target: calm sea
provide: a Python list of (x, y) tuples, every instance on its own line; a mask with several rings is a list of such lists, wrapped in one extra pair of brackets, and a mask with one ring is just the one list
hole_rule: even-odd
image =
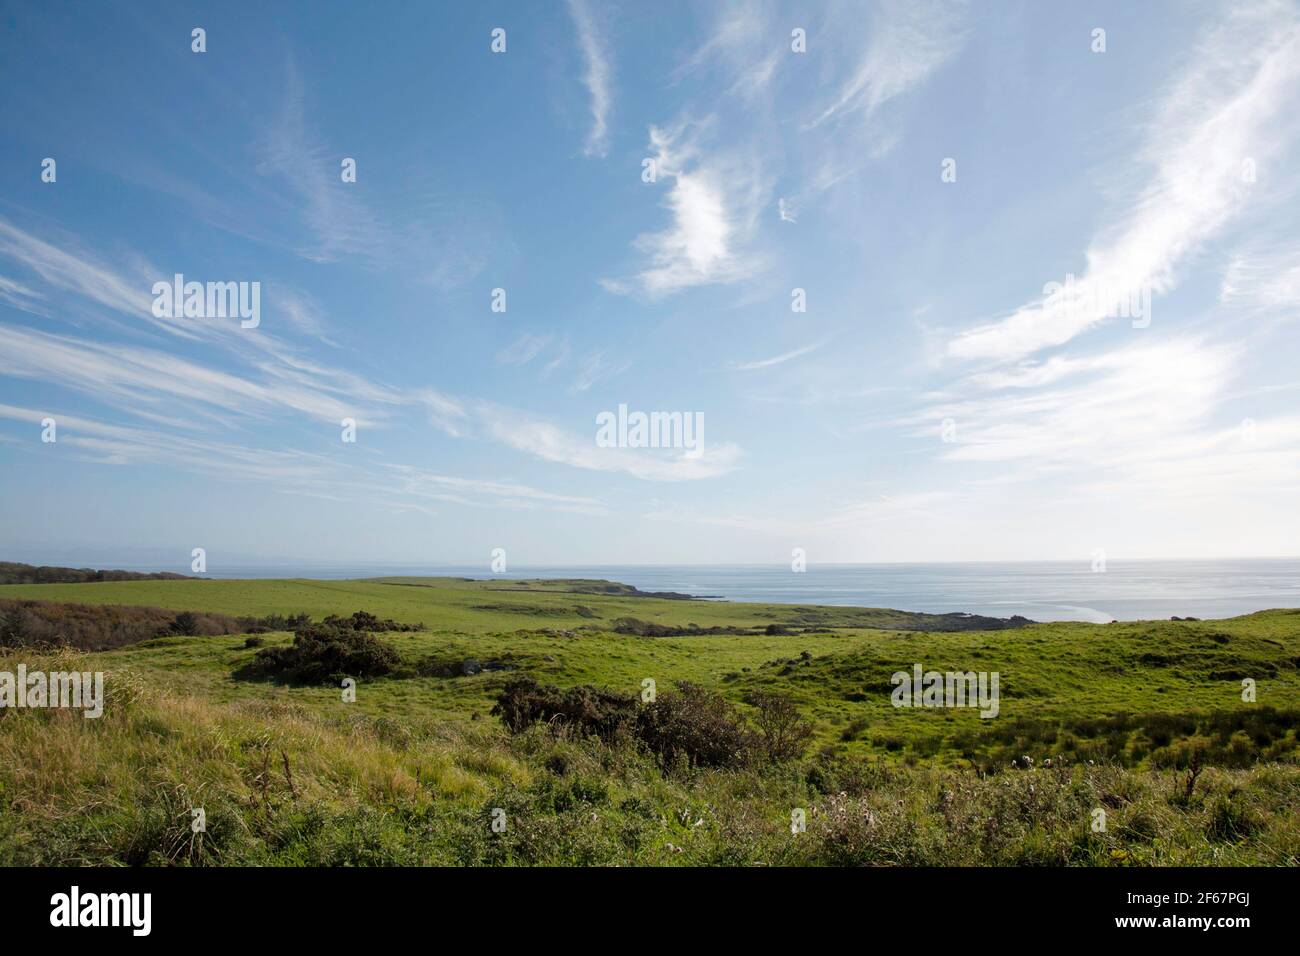
[(869, 606), (928, 612), (962, 611), (1000, 617), (1020, 615), (1036, 620), (1110, 621), (1188, 616), (1202, 618), (1228, 617), (1268, 608), (1300, 607), (1300, 558), (1198, 561), (1108, 561), (1105, 573), (1093, 573), (1088, 562), (812, 565), (803, 573), (793, 573), (788, 566), (632, 566), (514, 567), (505, 576), (486, 573), (484, 567), (408, 566), (253, 566), (213, 569), (209, 576), (231, 578), (303, 577), (337, 579), (397, 575), (450, 575), (477, 578), (601, 578), (622, 582), (649, 591), (671, 591), (738, 601)]

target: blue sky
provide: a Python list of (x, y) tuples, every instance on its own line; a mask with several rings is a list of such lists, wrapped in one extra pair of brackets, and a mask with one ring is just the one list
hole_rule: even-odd
[[(1298, 391), (1300, 12), (1294, 3), (933, 4), (573, 3), (351, 4), (3, 4), (0, 15), (0, 557), (68, 563), (186, 563), (194, 546), (225, 563), (278, 560), (486, 565), (491, 548), (505, 548), (512, 564), (784, 562), (800, 547), (811, 562), (1123, 558), (1295, 555), (1300, 537)], [(154, 316), (152, 286), (180, 272), (187, 280), (260, 283), (260, 321)], [(620, 407), (703, 416), (702, 449), (601, 447), (595, 417)], [(1135, 317), (1077, 289), (1117, 290), (1151, 307)], [(342, 441), (342, 419), (357, 421), (356, 442)], [(206, 52), (192, 51), (192, 29), (206, 30)]]

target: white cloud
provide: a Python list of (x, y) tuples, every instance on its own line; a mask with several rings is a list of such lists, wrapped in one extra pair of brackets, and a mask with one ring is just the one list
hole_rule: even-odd
[[(1148, 495), (1165, 503), (1179, 498), (1236, 497), (1246, 490), (1263, 493), (1293, 492), (1300, 472), (1300, 418), (1263, 414), (1249, 425), (1226, 412), (1243, 349), (1190, 337), (1139, 343), (1086, 356), (1057, 357), (1043, 364), (1028, 363), (1011, 370), (973, 375), (908, 422), (915, 436), (935, 442), (944, 461), (1015, 465), (1008, 474), (1024, 482), (1049, 477), (1080, 494)], [(956, 442), (939, 444), (940, 422), (949, 417), (957, 423)]]
[(313, 139), (308, 126), (303, 85), (296, 68), (290, 63), (286, 66), (285, 93), (278, 115), (267, 126), (260, 147), (259, 172), (272, 176), (301, 200), (302, 216), (313, 238), (297, 250), (303, 257), (320, 262), (334, 261), (350, 254), (362, 255), (371, 261), (385, 259), (388, 244), (385, 231), (375, 216), (362, 201), (355, 184), (344, 184), (341, 179), (341, 156), (332, 154)]
[(551, 342), (553, 336), (528, 333), (520, 333), (514, 341), (496, 354), (497, 363), (515, 366), (527, 364), (537, 357)]
[(288, 288), (277, 282), (268, 298), (268, 303), (276, 315), (283, 318), (301, 334), (331, 344), (327, 334), (323, 311), (318, 302), (308, 293)]
[[(1089, 287), (1132, 293), (1145, 289), (1157, 296), (1177, 284), (1179, 264), (1234, 217), (1251, 198), (1253, 185), (1243, 180), (1243, 161), (1250, 157), (1259, 165), (1279, 150), (1283, 126), (1275, 121), (1289, 102), (1294, 110), (1300, 66), (1300, 23), (1292, 7), (1289, 17), (1281, 15), (1284, 8), (1269, 4), (1232, 12), (1187, 58), (1189, 68), (1159, 105), (1142, 158), (1154, 168), (1154, 175), (1116, 227), (1095, 238), (1087, 252), (1087, 266), (1080, 282)], [(1110, 304), (1060, 297), (1054, 302), (1038, 298), (1004, 318), (961, 333), (948, 343), (948, 354), (956, 358), (1010, 360), (1065, 343), (1117, 313)]]
[(1294, 309), (1300, 305), (1300, 249), (1286, 248), (1263, 253), (1234, 256), (1228, 266), (1221, 284), (1219, 300), (1226, 305), (1243, 306), (1266, 311)]
[(766, 190), (756, 157), (737, 152), (704, 158), (697, 143), (702, 127), (683, 125), (670, 130), (650, 127), (650, 142), (660, 181), (672, 180), (665, 203), (672, 216), (672, 225), (664, 231), (639, 235), (633, 245), (649, 256), (652, 264), (631, 280), (603, 280), (602, 285), (613, 292), (627, 292), (637, 288), (653, 298), (701, 285), (734, 282), (755, 274), (760, 262), (745, 249)]
[(765, 359), (742, 363), (732, 363), (728, 368), (738, 371), (748, 371), (764, 369), (779, 365), (810, 353), (820, 348), (820, 343), (814, 343)]
[(608, 151), (608, 118), (612, 105), (612, 69), (606, 43), (598, 32), (592, 13), (585, 0), (569, 0), (569, 10), (577, 29), (579, 42), (586, 65), (584, 80), (591, 100), (592, 125), (584, 147), (585, 155), (604, 157)]
[(719, 69), (728, 85), (725, 94), (749, 101), (759, 101), (767, 95), (783, 57), (788, 55), (788, 29), (774, 18), (769, 5), (748, 0), (731, 0), (710, 5), (714, 13), (713, 21), (700, 32), (709, 38), (694, 50), (671, 74), (670, 83), (678, 84), (691, 75)]
[(47, 414), (56, 418), (59, 444), (76, 450), (84, 461), (113, 466), (170, 466), (221, 479), (282, 485), (285, 490), (333, 501), (361, 501), (433, 514), (418, 502), (434, 500), (479, 507), (539, 508), (585, 514), (604, 514), (607, 510), (599, 500), (590, 497), (553, 493), (517, 482), (469, 478), (447, 475), (404, 464), (342, 463), (335, 457), (286, 448), (252, 447), (158, 430), (107, 424), (90, 418), (0, 404), (0, 418), (30, 424), (33, 436)]
[(924, 82), (959, 50), (963, 41), (963, 7), (951, 3), (921, 2), (914, 0), (886, 0), (876, 9), (869, 29), (858, 31), (869, 39), (853, 74), (842, 84), (836, 97), (807, 127), (812, 128), (832, 119), (859, 113), (869, 119), (884, 104)]
[(603, 351), (598, 351), (589, 355), (579, 363), (570, 380), (569, 388), (571, 392), (585, 392), (600, 382), (617, 376), (629, 367), (630, 362), (611, 362), (607, 360)]
[(0, 300), (18, 309), (36, 314), (45, 314), (43, 307), (36, 300), (44, 299), (43, 295), (16, 281), (0, 276)]
[[(119, 313), (152, 320), (151, 282), (162, 277), (141, 275), (133, 281), (85, 254), (73, 254), (0, 219), (0, 254), (12, 258), (34, 272), (46, 283), (58, 289), (71, 292)], [(19, 284), (10, 282), (10, 290), (31, 298), (40, 294)]]
[(489, 497), (498, 504), (508, 502), (518, 507), (544, 506), (556, 510), (587, 514), (605, 514), (608, 510), (599, 500), (588, 497), (553, 493), (516, 482), (464, 478), (446, 475), (404, 465), (390, 466), (391, 473), (399, 480), (399, 488), (402, 493), (464, 503), (475, 497)]
[(45, 381), (71, 388), (134, 413), (174, 409), (178, 401), (191, 408), (259, 416), (275, 410), (291, 409), (313, 418), (336, 422), (345, 417), (366, 418), (373, 421), (386, 417), (376, 405), (400, 403), (400, 394), (372, 386), (347, 372), (335, 372), (303, 363), (295, 367), (272, 361), (262, 364), (263, 378), (256, 379), (225, 372), (153, 349), (115, 345), (0, 325), (0, 374)]
[(480, 411), (485, 428), (490, 437), (541, 459), (587, 470), (624, 473), (646, 481), (675, 482), (712, 478), (733, 470), (739, 462), (740, 449), (731, 443), (704, 443), (698, 455), (684, 450), (639, 448), (600, 448), (595, 441), (596, 429), (594, 423), (590, 435), (580, 436), (567, 432), (553, 424), (512, 409), (485, 407)]

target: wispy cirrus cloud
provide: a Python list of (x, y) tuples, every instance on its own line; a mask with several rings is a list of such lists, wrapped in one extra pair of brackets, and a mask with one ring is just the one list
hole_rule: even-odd
[(1005, 317), (959, 333), (947, 345), (947, 355), (960, 359), (1015, 360), (1067, 342), (1118, 313), (1113, 297), (1165, 293), (1177, 284), (1181, 265), (1229, 222), (1250, 202), (1254, 190), (1243, 170), (1243, 163), (1264, 164), (1295, 134), (1294, 112), (1300, 100), (1300, 15), (1293, 6), (1267, 3), (1234, 9), (1203, 38), (1183, 74), (1157, 105), (1141, 159), (1154, 173), (1118, 222), (1090, 242), (1078, 295), (1037, 298)]
[(171, 414), (178, 402), (205, 416), (225, 412), (256, 417), (290, 409), (310, 418), (338, 423), (343, 417), (363, 417), (375, 423), (389, 416), (381, 406), (402, 404), (402, 396), (394, 391), (370, 385), (357, 377), (304, 363), (297, 367), (269, 361), (261, 364), (257, 376), (224, 371), (155, 349), (105, 343), (0, 324), (0, 374), (54, 383), (83, 393), (134, 414), (164, 412)]
[(106, 465), (169, 465), (233, 480), (281, 482), (299, 487), (313, 487), (325, 483), (336, 470), (332, 462), (324, 456), (278, 448), (253, 448), (158, 428), (142, 428), (106, 423), (90, 417), (67, 414), (52, 408), (41, 411), (0, 403), (0, 418), (28, 423), (36, 429), (43, 418), (50, 415), (57, 423), (59, 444), (77, 450), (85, 460)]
[(402, 494), (458, 503), (470, 503), (476, 498), (488, 498), (498, 506), (526, 509), (540, 507), (575, 513), (598, 515), (607, 513), (608, 509), (598, 499), (550, 492), (517, 482), (466, 478), (447, 475), (416, 467), (404, 465), (390, 465), (387, 470), (397, 481), (397, 488)]
[(298, 206), (308, 230), (308, 239), (297, 251), (303, 256), (316, 262), (331, 262), (347, 255), (361, 255), (372, 261), (384, 259), (388, 244), (386, 234), (377, 217), (362, 200), (356, 190), (341, 188), (340, 157), (329, 153), (315, 138), (309, 125), (303, 84), (297, 68), (291, 61), (285, 67), (285, 92), (277, 114), (266, 127), (259, 145), (258, 169), (298, 197)]
[(569, 388), (572, 392), (586, 392), (598, 383), (617, 377), (630, 366), (630, 362), (609, 359), (604, 351), (595, 351), (580, 362), (570, 377)]
[[(273, 111), (261, 120), (255, 147), (258, 172), (293, 201), (287, 203), (293, 238), (276, 240), (302, 258), (318, 263), (355, 262), (372, 271), (394, 271), (443, 291), (453, 290), (477, 277), (493, 258), (511, 250), (499, 210), (492, 196), (453, 190), (425, 162), (405, 163), (392, 158), (382, 178), (368, 178), (367, 157), (329, 148), (317, 127), (305, 85), (293, 60), (285, 64), (283, 94)], [(356, 182), (343, 182), (340, 164), (345, 155), (357, 162)], [(244, 214), (257, 221), (263, 214), (261, 208), (250, 204)], [(278, 222), (268, 233), (283, 236), (286, 231)]]
[(869, 120), (883, 105), (923, 83), (961, 48), (964, 41), (965, 5), (951, 2), (918, 2), (914, 0), (886, 0), (873, 9), (870, 27), (861, 32), (867, 39), (865, 47), (834, 98), (805, 127), (811, 129), (830, 121), (859, 114)]
[(781, 59), (789, 50), (786, 46), (787, 30), (776, 19), (769, 3), (728, 0), (712, 5), (713, 21), (703, 33), (708, 38), (696, 47), (670, 74), (670, 82), (676, 85), (687, 79), (712, 71), (720, 73), (726, 95), (754, 101), (767, 94), (776, 76)]
[(716, 477), (731, 471), (738, 465), (741, 454), (739, 447), (729, 443), (704, 443), (699, 452), (669, 449), (599, 447), (595, 441), (595, 425), (589, 435), (574, 434), (550, 422), (517, 410), (483, 405), (479, 412), (486, 434), (493, 439), (543, 460), (592, 471), (622, 473), (647, 481), (670, 482), (691, 481)]
[(518, 335), (510, 344), (498, 351), (495, 358), (498, 363), (515, 366), (526, 365), (539, 356), (550, 344), (552, 340), (552, 336), (548, 334), (538, 334), (525, 332)]
[(48, 314), (41, 302), (45, 296), (23, 284), (0, 275), (0, 301), (22, 311), (40, 315)]
[(157, 281), (172, 283), (175, 273), (149, 264), (139, 255), (129, 252), (122, 255), (127, 267), (116, 267), (72, 235), (61, 233), (45, 239), (0, 217), (0, 256), (31, 272), (33, 278), (26, 284), (0, 278), (0, 298), (21, 310), (82, 326), (88, 317), (109, 317), (131, 332), (163, 332), (168, 337), (194, 342), (207, 341), (232, 352), (288, 355), (289, 347), (272, 329), (297, 332), (315, 340), (330, 342), (326, 337), (322, 310), (311, 296), (282, 283), (268, 284), (262, 305), (267, 322), (250, 335), (235, 322), (205, 319), (185, 320), (154, 315), (152, 288)]
[[(598, 455), (593, 440), (588, 447), (556, 426), (514, 412), (467, 401), (430, 387), (399, 389), (379, 384), (354, 371), (330, 367), (285, 347), (272, 335), (222, 335), (216, 326), (201, 323), (186, 325), (172, 321), (165, 327), (191, 331), (184, 338), (218, 336), (230, 368), (219, 368), (156, 348), (100, 341), (0, 323), (0, 375), (50, 383), (76, 391), (140, 419), (184, 430), (205, 423), (278, 419), (288, 411), (311, 421), (337, 423), (350, 418), (367, 427), (384, 426), (406, 411), (421, 410), (429, 423), (452, 437), (484, 436), (551, 461), (599, 470), (620, 471), (653, 480), (691, 480), (728, 471), (738, 450), (722, 444), (704, 458), (626, 454)], [(0, 221), (0, 252), (30, 267), (49, 287), (89, 299), (129, 318), (152, 303), (130, 280), (86, 255), (74, 255)], [(588, 353), (571, 370), (569, 391), (581, 392), (624, 371), (628, 363), (611, 360), (602, 349)], [(96, 446), (107, 458), (125, 460), (123, 449), (130, 443), (136, 460), (145, 460), (141, 441), (126, 442), (129, 431), (108, 434), (103, 426), (95, 436), (82, 436), (83, 447)], [(300, 328), (317, 328), (320, 322), (315, 301), (290, 289), (277, 296), (279, 307), (297, 311), (291, 321)], [(551, 342), (550, 337), (523, 337), (500, 358), (518, 365), (535, 360)], [(41, 298), (43, 291), (6, 279), (11, 294)], [(572, 361), (566, 343), (547, 366), (548, 373)], [(178, 448), (196, 440), (173, 437)], [(528, 423), (524, 428), (507, 427), (509, 420)]]
[(906, 423), (916, 437), (937, 440), (940, 421), (951, 418), (956, 425), (955, 441), (939, 445), (941, 459), (954, 462), (1016, 465), (1007, 477), (1026, 482), (1049, 477), (1082, 494), (1150, 494), (1162, 500), (1236, 495), (1245, 488), (1271, 493), (1294, 491), (1300, 481), (1300, 419), (1286, 414), (1233, 418), (1227, 411), (1235, 397), (1232, 386), (1241, 373), (1242, 346), (1191, 337), (1137, 343), (1080, 356), (1055, 356), (1050, 361), (978, 373), (961, 381)]
[[(139, 269), (137, 275), (126, 275), (86, 251), (72, 251), (36, 235), (0, 218), (0, 255), (9, 258), (32, 272), (49, 287), (79, 296), (109, 310), (125, 315), (152, 320), (150, 282), (161, 277), (144, 268)], [(26, 298), (47, 298), (44, 293), (12, 280), (7, 280), (7, 286), (0, 286)]]
[(605, 349), (596, 349), (574, 360), (573, 351), (567, 338), (557, 342), (554, 335), (524, 332), (519, 334), (510, 344), (498, 351), (495, 358), (500, 365), (525, 366), (545, 355), (549, 355), (542, 364), (541, 376), (545, 378), (563, 369), (567, 378), (568, 392), (575, 393), (587, 391), (599, 383), (617, 377), (630, 367), (632, 362), (609, 357)]
[(592, 10), (585, 0), (569, 0), (568, 8), (577, 30), (578, 41), (585, 63), (584, 83), (589, 93), (592, 124), (584, 146), (584, 153), (588, 156), (604, 157), (608, 152), (609, 129), (608, 124), (613, 102), (613, 70), (609, 49), (599, 30)]
[(308, 293), (277, 284), (268, 297), (268, 307), (283, 318), (292, 328), (301, 334), (331, 345), (335, 344), (328, 337), (324, 311), (315, 298)]
[(1287, 311), (1300, 307), (1300, 249), (1285, 241), (1282, 247), (1258, 252), (1244, 252), (1232, 257), (1221, 282), (1219, 301), (1226, 305), (1270, 312)]
[(780, 365), (811, 353), (820, 348), (822, 343), (814, 343), (764, 359), (740, 363), (729, 363), (728, 368), (735, 371), (751, 371), (769, 368)]
[(257, 447), (153, 428), (145, 429), (106, 423), (88, 417), (0, 404), (0, 419), (26, 423), (38, 430), (43, 419), (53, 414), (58, 426), (58, 441), (88, 463), (114, 466), (166, 466), (233, 481), (255, 482), (328, 500), (377, 503), (435, 514), (421, 502), (435, 501), (479, 507), (528, 509), (539, 508), (585, 514), (606, 514), (607, 508), (596, 498), (551, 492), (518, 482), (447, 475), (413, 465), (371, 462), (343, 463), (337, 457), (285, 447)]

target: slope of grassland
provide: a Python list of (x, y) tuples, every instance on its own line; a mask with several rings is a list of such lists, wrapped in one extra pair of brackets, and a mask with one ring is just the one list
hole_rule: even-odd
[[(1271, 611), (1224, 621), (1029, 625), (1000, 630), (965, 630), (973, 621), (874, 609), (758, 605), (653, 598), (587, 584), (421, 578), (360, 581), (144, 581), (0, 587), (0, 598), (138, 605), (244, 616), (348, 614), (360, 610), (427, 630), (383, 635), (406, 662), (445, 662), (439, 677), (386, 677), (360, 681), (355, 702), (343, 702), (338, 688), (289, 686), (233, 676), (258, 653), (241, 636), (165, 637), (94, 655), (5, 650), (0, 665), (108, 671), (109, 705), (98, 721), (61, 711), (0, 711), (0, 862), (451, 863), (1295, 863), (1300, 852), (1300, 673), (1300, 611)], [(768, 770), (664, 772), (634, 746), (575, 739), (538, 728), (511, 738), (488, 712), (507, 680), (522, 673), (562, 687), (588, 683), (635, 695), (649, 677), (664, 691), (684, 679), (720, 692), (746, 714), (757, 691), (789, 695), (816, 727), (806, 759)], [(931, 669), (1000, 672), (1000, 715), (983, 721), (973, 710), (895, 709), (889, 675), (916, 663)], [(189, 831), (190, 807), (205, 807), (209, 831), (200, 839)], [(1100, 806), (1111, 815), (1107, 832), (1092, 832), (1090, 814)], [(806, 809), (807, 833), (790, 834), (793, 808)], [(1241, 701), (1242, 678), (1257, 682), (1257, 703)], [(503, 835), (488, 825), (497, 806), (511, 822)], [(291, 634), (267, 634), (265, 646), (288, 645)]]

